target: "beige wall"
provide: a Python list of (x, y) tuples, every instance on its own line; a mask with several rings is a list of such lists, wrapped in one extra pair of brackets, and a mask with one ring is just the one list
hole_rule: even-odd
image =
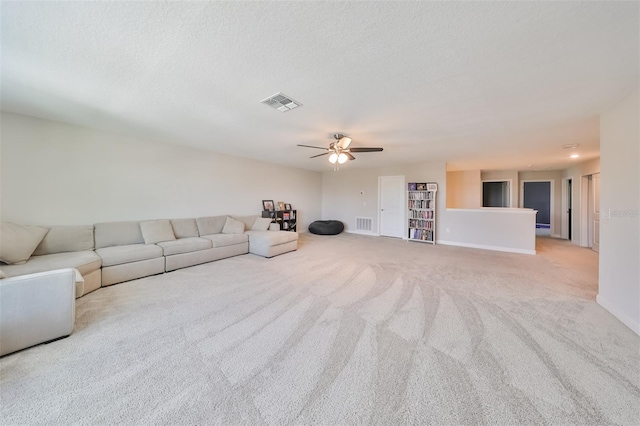
[(482, 191), (481, 174), (480, 170), (472, 170), (468, 171), (449, 171), (446, 173), (447, 185), (447, 208), (480, 208), (482, 205)]
[(15, 114), (2, 113), (1, 150), (0, 214), (2, 219), (25, 224), (59, 225), (90, 224), (106, 221), (188, 217), (223, 214), (260, 214), (262, 198), (288, 202), (299, 211), (300, 230), (306, 230), (308, 223), (321, 217), (322, 177), (319, 173), (230, 156), (183, 146), (137, 140), (123, 136)]
[(368, 217), (373, 219), (373, 227), (374, 233), (378, 233), (378, 176), (405, 176), (405, 182), (434, 182), (438, 183), (437, 204), (436, 238), (438, 239), (446, 221), (445, 209), (446, 203), (446, 163), (424, 163), (396, 167), (349, 170), (347, 165), (338, 171), (327, 171), (322, 174), (322, 217), (326, 220), (339, 220), (345, 223), (345, 231), (353, 231), (356, 217)]
[(640, 95), (638, 90), (601, 115), (600, 126), (601, 150), (601, 203), (599, 277), (599, 293), (596, 301), (640, 335), (640, 134)]

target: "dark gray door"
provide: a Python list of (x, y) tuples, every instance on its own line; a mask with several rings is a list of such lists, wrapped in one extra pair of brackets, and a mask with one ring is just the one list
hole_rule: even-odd
[(551, 197), (550, 188), (550, 182), (524, 182), (523, 207), (526, 208), (530, 208), (538, 211), (536, 221), (539, 224), (550, 224), (550, 203)]

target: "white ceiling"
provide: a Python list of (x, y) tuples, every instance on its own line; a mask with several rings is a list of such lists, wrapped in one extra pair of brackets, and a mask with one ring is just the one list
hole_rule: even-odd
[[(639, 2), (129, 2), (2, 2), (1, 53), (2, 110), (9, 111), (155, 140), (172, 142), (313, 170), (332, 170), (325, 158), (308, 159), (319, 151), (294, 146), (298, 144), (329, 145), (332, 133), (341, 132), (353, 137), (353, 146), (382, 146), (383, 153), (363, 153), (343, 167), (367, 167), (427, 161), (447, 161), (452, 169), (504, 169), (561, 168), (572, 163), (562, 145), (578, 143), (581, 160), (599, 156), (599, 114), (637, 87), (639, 79)], [(281, 91), (305, 106), (282, 114), (258, 102)]]

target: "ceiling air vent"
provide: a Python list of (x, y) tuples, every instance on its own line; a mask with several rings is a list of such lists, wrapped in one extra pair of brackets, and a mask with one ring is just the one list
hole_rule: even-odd
[(295, 108), (302, 106), (300, 103), (294, 100), (290, 97), (282, 93), (277, 93), (261, 101), (260, 102), (273, 108), (281, 112), (286, 112)]

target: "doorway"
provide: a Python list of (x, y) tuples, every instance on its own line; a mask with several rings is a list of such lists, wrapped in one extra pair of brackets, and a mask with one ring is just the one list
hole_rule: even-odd
[(589, 176), (588, 185), (588, 204), (589, 242), (589, 246), (594, 252), (599, 252), (600, 220), (600, 173), (596, 173)]
[(562, 227), (561, 238), (569, 240), (573, 239), (573, 178), (562, 178), (562, 213), (563, 211), (561, 226)]
[(511, 180), (482, 180), (483, 188), (482, 187), (483, 200), (482, 207), (511, 207), (511, 201), (510, 197), (511, 189)]
[(567, 179), (567, 201), (568, 207), (566, 212), (567, 216), (567, 239), (572, 241), (572, 183), (572, 179)]
[(405, 234), (405, 180), (404, 176), (382, 176), (378, 178), (379, 182), (379, 235), (399, 238), (403, 238)]
[(552, 212), (554, 211), (553, 200), (553, 181), (549, 180), (521, 180), (521, 207), (537, 210), (536, 221), (536, 235), (551, 236), (554, 232), (554, 226)]

